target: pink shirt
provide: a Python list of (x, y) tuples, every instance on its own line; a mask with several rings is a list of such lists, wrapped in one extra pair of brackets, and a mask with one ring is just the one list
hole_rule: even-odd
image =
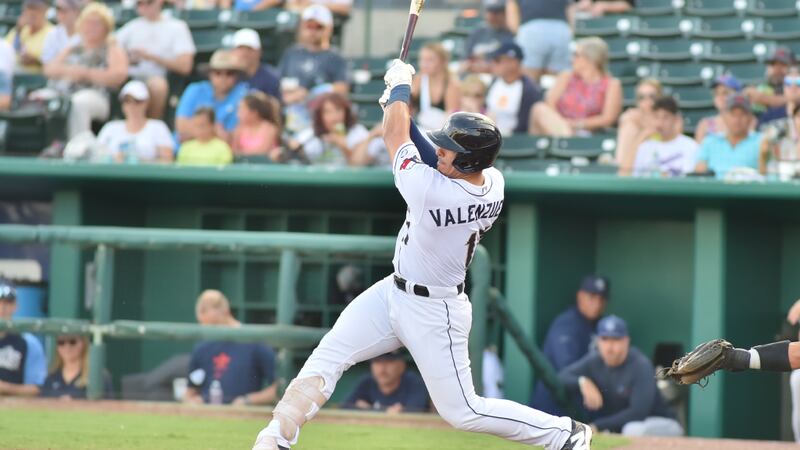
[(606, 76), (594, 83), (588, 84), (573, 71), (566, 89), (558, 101), (556, 106), (558, 111), (564, 118), (571, 119), (583, 119), (601, 114), (604, 106), (609, 84), (610, 77)]

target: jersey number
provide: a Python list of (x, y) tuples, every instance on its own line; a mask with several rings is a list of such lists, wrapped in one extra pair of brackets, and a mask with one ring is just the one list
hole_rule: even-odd
[(470, 236), (466, 244), (467, 248), (467, 251), (465, 264), (465, 268), (468, 269), (472, 261), (477, 244), (478, 244), (485, 233), (488, 232), (489, 228), (488, 228), (477, 231)]

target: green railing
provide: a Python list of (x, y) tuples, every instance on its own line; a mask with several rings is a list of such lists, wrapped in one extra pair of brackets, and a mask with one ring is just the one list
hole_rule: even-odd
[[(297, 305), (296, 285), (301, 266), (297, 253), (334, 253), (384, 255), (388, 258), (394, 248), (395, 238), (388, 237), (281, 232), (247, 232), (137, 228), (0, 225), (0, 241), (19, 243), (69, 244), (86, 248), (95, 248), (94, 261), (96, 269), (91, 322), (59, 319), (0, 321), (0, 331), (33, 332), (48, 334), (72, 333), (91, 336), (88, 399), (99, 399), (102, 393), (102, 372), (105, 365), (105, 338), (166, 339), (218, 339), (264, 342), (289, 352), (293, 349), (313, 347), (327, 330), (293, 325)], [(278, 290), (277, 323), (273, 325), (244, 325), (240, 327), (210, 327), (184, 323), (112, 321), (112, 302), (115, 249), (163, 250), (168, 249), (197, 249), (223, 251), (280, 252)], [(470, 271), (472, 281), (470, 293), (474, 315), (480, 319), (473, 324), (470, 347), (474, 381), (477, 391), (481, 391), (481, 366), (483, 346), (486, 340), (486, 310), (489, 298), (491, 272), (488, 252), (480, 245), (476, 251)], [(284, 364), (280, 375), (287, 378), (293, 375), (289, 364)], [(283, 360), (292, 361), (290, 352)]]

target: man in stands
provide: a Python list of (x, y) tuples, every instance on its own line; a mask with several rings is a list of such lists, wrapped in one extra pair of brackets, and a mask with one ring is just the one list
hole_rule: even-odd
[(756, 86), (745, 87), (744, 94), (751, 101), (753, 113), (758, 117), (759, 126), (777, 119), (787, 118), (786, 106), (787, 100), (784, 91), (784, 82), (787, 75), (796, 64), (795, 55), (789, 47), (777, 47), (767, 62), (765, 82)]
[(370, 363), (371, 374), (365, 375), (358, 384), (356, 388), (343, 403), (342, 407), (346, 409), (377, 410), (393, 414), (405, 412), (420, 412), (428, 410), (428, 395), (424, 383), (419, 375), (407, 369), (406, 362), (400, 349), (372, 359)]
[(259, 34), (253, 29), (245, 28), (237, 31), (233, 36), (233, 54), (243, 63), (244, 69), (244, 78), (251, 88), (265, 93), (276, 98), (280, 98), (280, 82), (277, 74), (273, 68), (261, 62), (262, 52), (261, 40)]
[(42, 53), (46, 36), (54, 28), (47, 19), (47, 12), (50, 5), (46, 0), (24, 0), (22, 10), (15, 27), (10, 30), (6, 37), (6, 41), (12, 46), (17, 56), (17, 65), (25, 72), (42, 73)]
[[(557, 372), (577, 361), (589, 352), (597, 322), (604, 312), (608, 302), (610, 287), (609, 282), (606, 278), (594, 275), (588, 275), (583, 278), (576, 296), (576, 303), (558, 316), (552, 323), (547, 333), (543, 346), (543, 352)], [(562, 415), (561, 409), (544, 383), (540, 381), (536, 385), (530, 404), (534, 408), (555, 415)]]
[(138, 0), (136, 4), (139, 17), (124, 25), (116, 34), (119, 45), (127, 52), (130, 61), (129, 72), (131, 77), (145, 82), (150, 92), (150, 101), (148, 105), (148, 116), (157, 119), (163, 117), (169, 90), (166, 73), (171, 72), (187, 77), (192, 71), (196, 49), (189, 29), (186, 23), (178, 19), (162, 15), (164, 0)]
[(499, 129), (505, 135), (527, 132), (531, 110), (534, 104), (543, 98), (537, 85), (523, 73), (521, 62), (523, 58), (523, 51), (515, 42), (506, 42), (490, 55), (492, 62), (492, 70), (496, 77), (488, 89), (486, 100), (487, 112), (494, 118)]
[(508, 28), (505, 11), (506, 5), (505, 0), (483, 0), (485, 22), (471, 32), (467, 38), (465, 49), (466, 59), (462, 65), (462, 71), (472, 73), (490, 73), (492, 66), (491, 53), (497, 50), (502, 44), (513, 41), (514, 36)]
[[(207, 341), (197, 345), (192, 353), (189, 368), (189, 386), (183, 401), (190, 403), (221, 403), (239, 405), (255, 405), (266, 404), (274, 401), (277, 391), (277, 383), (275, 375), (275, 355), (272, 349), (261, 344), (226, 341)], [(196, 316), (200, 325), (237, 327), (242, 324), (231, 315), (228, 299), (218, 290), (205, 290), (199, 297), (196, 304)], [(217, 394), (218, 400), (213, 399)], [(211, 392), (216, 389), (217, 393)]]
[[(0, 332), (0, 396), (25, 396), (29, 397), (39, 395), (40, 389), (47, 375), (46, 360), (41, 344), (38, 339), (27, 333), (20, 334), (4, 333)], [(0, 319), (10, 321), (17, 308), (15, 287), (7, 280), (0, 278)]]
[(558, 376), (568, 390), (580, 395), (586, 408), (590, 411), (591, 425), (595, 430), (605, 430), (632, 436), (682, 436), (684, 431), (658, 390), (655, 377), (655, 369), (649, 359), (636, 348), (631, 346), (627, 325), (623, 319), (613, 315), (603, 318), (598, 324), (598, 352), (592, 352), (563, 370)]
[(656, 130), (660, 139), (651, 138), (641, 144), (637, 151), (633, 172), (633, 176), (647, 176), (651, 175), (664, 176), (680, 176), (694, 171), (698, 144), (692, 139), (681, 133), (681, 118), (677, 103), (673, 97), (662, 97), (655, 101), (653, 107), (653, 113), (656, 120)]

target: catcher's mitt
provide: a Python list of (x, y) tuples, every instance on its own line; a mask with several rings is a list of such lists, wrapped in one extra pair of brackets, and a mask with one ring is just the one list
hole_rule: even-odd
[(734, 350), (733, 346), (727, 341), (721, 339), (717, 339), (698, 345), (695, 349), (684, 356), (674, 361), (670, 368), (662, 369), (658, 372), (658, 377), (664, 379), (668, 377), (674, 379), (677, 383), (685, 385), (694, 384), (701, 384), (704, 379), (718, 370), (721, 369)]

